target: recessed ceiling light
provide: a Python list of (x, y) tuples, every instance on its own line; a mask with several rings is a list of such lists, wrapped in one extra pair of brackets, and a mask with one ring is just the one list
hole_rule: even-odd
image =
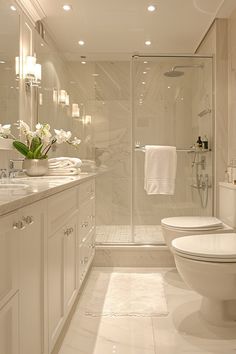
[(154, 12), (156, 10), (156, 6), (154, 5), (149, 5), (147, 9), (148, 9), (149, 12)]
[(0, 59), (0, 64), (5, 64), (5, 61), (1, 60)]
[(151, 41), (147, 40), (146, 42), (145, 40), (145, 45), (150, 46), (151, 45)]
[(147, 74), (147, 72), (145, 71), (143, 71), (143, 74)]
[(86, 64), (86, 61), (82, 61), (81, 64)]
[(72, 8), (72, 6), (68, 4), (64, 4), (66, 5), (63, 5), (63, 10), (66, 11), (70, 11)]
[(147, 83), (144, 81), (141, 83), (144, 85)]
[(16, 11), (17, 10), (15, 6), (13, 5), (11, 5), (10, 8), (12, 11)]
[(145, 61), (142, 63), (146, 64), (149, 62)]
[(169, 89), (172, 87), (170, 86), (166, 87)]
[(92, 76), (97, 77), (100, 75), (96, 73), (93, 73)]
[(79, 40), (78, 43), (81, 47), (82, 46), (86, 43), (82, 40)]

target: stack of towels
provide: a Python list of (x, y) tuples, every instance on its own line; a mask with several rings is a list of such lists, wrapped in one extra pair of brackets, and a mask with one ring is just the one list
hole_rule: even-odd
[(49, 164), (49, 170), (48, 175), (56, 176), (61, 175), (59, 176), (66, 175), (64, 176), (69, 175), (69, 176), (73, 175), (77, 175), (81, 172), (80, 168), (82, 164), (82, 162), (79, 158), (65, 157), (60, 157), (56, 158), (52, 158), (48, 160)]
[(175, 190), (175, 182), (176, 176), (177, 160), (176, 147), (171, 146), (145, 145), (145, 171), (144, 188), (148, 195), (157, 194), (173, 195)]

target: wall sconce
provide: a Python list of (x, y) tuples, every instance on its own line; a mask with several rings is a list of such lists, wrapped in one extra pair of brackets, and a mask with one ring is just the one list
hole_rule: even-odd
[(54, 88), (53, 91), (53, 102), (57, 104), (58, 102), (58, 90)]
[(90, 125), (92, 120), (92, 117), (89, 115), (85, 115), (85, 118), (84, 116), (83, 121), (84, 125)]
[(80, 112), (79, 105), (77, 103), (73, 103), (72, 106), (72, 117), (75, 118), (79, 118), (80, 116)]
[(69, 98), (69, 94), (66, 93), (66, 97), (65, 104), (67, 106), (69, 106), (70, 102)]
[(39, 105), (42, 106), (43, 104), (43, 94), (41, 93), (39, 93)]
[(66, 98), (67, 94), (65, 90), (61, 90), (59, 91), (58, 102), (60, 104), (66, 104)]
[(36, 57), (32, 56), (27, 56), (25, 60), (24, 71), (24, 75), (25, 81), (27, 86), (39, 86), (41, 79), (42, 74), (41, 73), (41, 64), (36, 63)]

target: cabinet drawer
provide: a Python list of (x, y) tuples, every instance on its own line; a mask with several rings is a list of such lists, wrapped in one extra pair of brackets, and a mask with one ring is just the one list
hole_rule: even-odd
[(83, 208), (80, 208), (79, 211), (79, 243), (84, 242), (84, 240), (86, 237), (86, 236), (94, 226), (95, 224), (95, 202), (93, 198), (92, 200), (90, 200), (85, 204), (83, 204)]
[(81, 184), (78, 188), (79, 198), (79, 205), (80, 205), (89, 200), (95, 197), (95, 179), (91, 180)]
[(49, 236), (62, 226), (63, 226), (64, 223), (66, 218), (70, 216), (77, 208), (77, 198), (74, 187), (49, 198), (48, 199), (48, 234)]

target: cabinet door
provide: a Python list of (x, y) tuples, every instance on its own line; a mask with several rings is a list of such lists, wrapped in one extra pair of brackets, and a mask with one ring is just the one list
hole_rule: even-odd
[(66, 225), (63, 229), (64, 235), (64, 310), (66, 314), (69, 311), (75, 299), (76, 295), (77, 286), (76, 285), (76, 246), (77, 236), (78, 212), (76, 212), (72, 218), (68, 221)]
[(18, 213), (18, 219), (24, 222), (25, 226), (25, 230), (19, 231), (19, 279), (20, 313), (20, 348), (22, 354), (44, 354), (44, 284), (43, 280), (44, 272), (44, 262), (43, 257), (44, 253), (45, 231), (44, 211), (45, 207), (44, 202), (38, 202), (22, 209)]
[[(0, 218), (0, 269), (0, 307), (2, 307), (5, 302), (17, 291), (18, 287), (18, 240), (19, 242), (18, 233), (18, 229), (15, 224), (17, 220), (17, 215), (18, 214), (14, 213)], [(20, 227), (20, 225), (17, 226)]]
[(18, 309), (18, 293), (16, 293), (5, 305), (4, 307), (0, 309), (0, 354), (19, 354), (19, 332)]

